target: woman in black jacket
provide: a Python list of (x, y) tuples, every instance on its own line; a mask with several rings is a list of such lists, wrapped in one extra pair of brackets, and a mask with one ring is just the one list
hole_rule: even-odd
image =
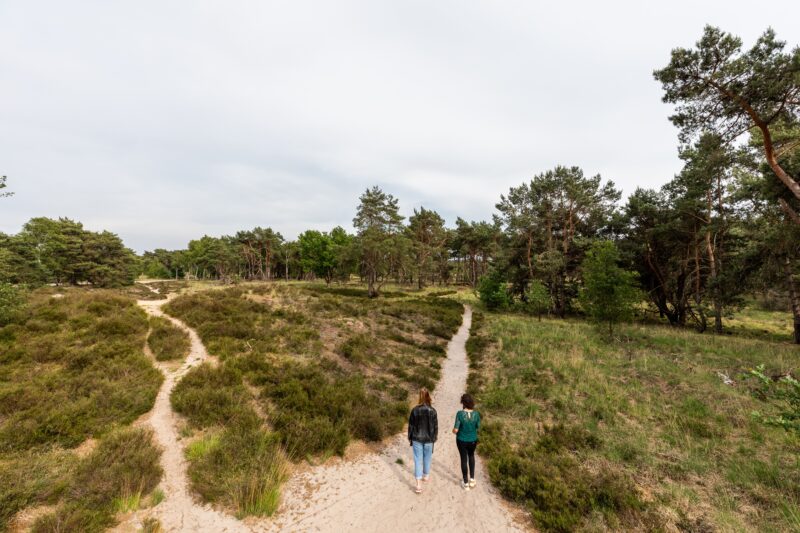
[(415, 467), (416, 491), (417, 495), (422, 492), (421, 481), (428, 481), (430, 474), (431, 463), (434, 444), (438, 436), (438, 422), (436, 410), (431, 405), (431, 396), (427, 388), (421, 388), (419, 394), (418, 404), (410, 413), (408, 428), (408, 440), (413, 449)]

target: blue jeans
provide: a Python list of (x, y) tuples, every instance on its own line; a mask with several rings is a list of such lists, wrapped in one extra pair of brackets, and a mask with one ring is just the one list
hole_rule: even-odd
[(433, 449), (434, 447), (433, 443), (421, 443), (413, 440), (412, 444), (415, 468), (415, 478), (420, 480), (423, 476), (427, 477), (430, 473)]

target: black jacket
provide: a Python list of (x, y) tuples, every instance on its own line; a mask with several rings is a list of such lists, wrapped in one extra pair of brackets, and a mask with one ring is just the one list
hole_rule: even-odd
[(413, 441), (424, 443), (431, 443), (436, 442), (438, 435), (438, 422), (436, 410), (432, 407), (424, 404), (414, 407), (410, 414), (408, 426), (408, 438), (410, 443)]

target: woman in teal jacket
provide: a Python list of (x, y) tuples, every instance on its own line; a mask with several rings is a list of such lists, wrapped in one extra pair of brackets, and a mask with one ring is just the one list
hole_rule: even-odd
[(456, 415), (455, 424), (452, 432), (456, 435), (456, 442), (461, 461), (461, 468), (463, 480), (461, 485), (464, 490), (468, 490), (475, 487), (476, 483), (475, 478), (475, 451), (478, 441), (478, 434), (481, 419), (479, 412), (474, 410), (474, 400), (470, 394), (464, 394), (461, 398), (461, 403), (463, 407)]

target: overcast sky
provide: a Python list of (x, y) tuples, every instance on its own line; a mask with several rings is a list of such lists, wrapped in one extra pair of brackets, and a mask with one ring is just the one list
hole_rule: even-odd
[(792, 46), (800, 43), (800, 1), (775, 1), (759, 6), (751, 1), (572, 2), (452, 1), (166, 1), (150, 2), (0, 0), (0, 175), (7, 175), (13, 197), (0, 200), (0, 232), (16, 233), (31, 216), (71, 217), (93, 230), (110, 229), (137, 251), (159, 247), (180, 248), (204, 234), (217, 236), (256, 226), (270, 226), (292, 239), (304, 229), (350, 228), (360, 192), (375, 183), (399, 198), (404, 215), (421, 205), (439, 211), (451, 226), (457, 216), (476, 220), (490, 218), (501, 193), (556, 165), (576, 165), (614, 181), (628, 195), (637, 185), (658, 187), (678, 171), (677, 136), (652, 71), (667, 64), (672, 47), (693, 45), (708, 22), (742, 37), (747, 47), (770, 25)]

